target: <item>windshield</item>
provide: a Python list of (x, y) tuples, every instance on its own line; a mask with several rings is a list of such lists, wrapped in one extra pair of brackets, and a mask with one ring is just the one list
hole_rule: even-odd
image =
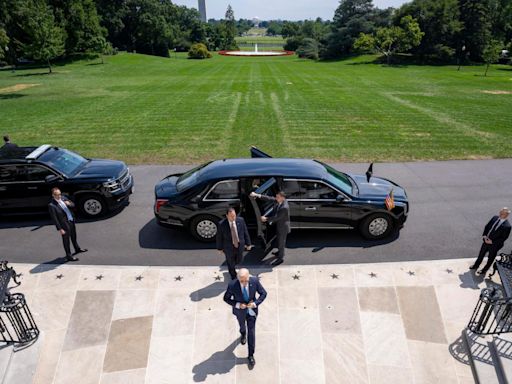
[(352, 195), (353, 186), (351, 181), (349, 177), (345, 174), (336, 170), (328, 165), (321, 163), (325, 168), (329, 175), (327, 180), (340, 190), (348, 194)]
[(190, 170), (183, 174), (178, 178), (176, 187), (179, 193), (195, 185), (197, 182), (199, 174), (199, 171), (210, 163), (211, 162), (208, 162)]
[(42, 161), (66, 176), (69, 176), (73, 174), (80, 168), (88, 162), (88, 160), (81, 156), (73, 152), (69, 151), (65, 149), (50, 149), (41, 155), (38, 160)]

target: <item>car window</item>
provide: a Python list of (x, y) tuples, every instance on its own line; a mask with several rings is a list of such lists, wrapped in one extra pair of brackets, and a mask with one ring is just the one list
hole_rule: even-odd
[(213, 200), (224, 200), (239, 199), (239, 180), (228, 180), (227, 181), (223, 181), (216, 184), (214, 188), (208, 193), (206, 199)]
[(71, 175), (88, 162), (88, 160), (77, 154), (68, 150), (62, 149), (54, 149), (46, 152), (38, 158), (40, 161), (45, 163), (50, 167), (57, 170), (67, 176)]
[(177, 181), (177, 188), (178, 192), (184, 191), (198, 183), (200, 170), (210, 164), (212, 162), (208, 162), (190, 170), (186, 172), (179, 177)]
[(322, 200), (323, 199), (335, 199), (339, 193), (325, 184), (320, 182), (308, 181), (301, 181), (301, 187), (304, 199)]
[(0, 166), (0, 182), (18, 182), (25, 181), (23, 170), (21, 166), (11, 165), (2, 165), (4, 166)]
[(54, 174), (46, 168), (40, 166), (34, 165), (29, 165), (24, 167), (25, 168), (24, 172), (26, 181), (33, 181), (44, 182), (46, 177)]
[(301, 199), (302, 195), (299, 181), (295, 180), (284, 180), (283, 183), (283, 189), (286, 194), (288, 200), (289, 199)]

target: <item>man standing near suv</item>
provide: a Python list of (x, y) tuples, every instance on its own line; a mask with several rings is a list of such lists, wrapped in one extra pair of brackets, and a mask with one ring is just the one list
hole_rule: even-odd
[(73, 244), (75, 250), (75, 254), (87, 252), (87, 249), (83, 249), (78, 245), (76, 233), (75, 218), (71, 210), (74, 206), (73, 202), (65, 197), (63, 197), (59, 188), (52, 188), (52, 198), (49, 204), (48, 204), (50, 215), (54, 223), (62, 238), (67, 261), (78, 261), (79, 259), (71, 254), (70, 245), (70, 239)]

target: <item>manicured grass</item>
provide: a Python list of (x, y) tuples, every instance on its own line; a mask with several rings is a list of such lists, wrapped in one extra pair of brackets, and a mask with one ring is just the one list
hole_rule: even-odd
[[(335, 161), (373, 161), (512, 157), (512, 67), (493, 66), (486, 79), (483, 67), (465, 67), (459, 72), (453, 67), (412, 66), (392, 67), (366, 63), (371, 57), (324, 63), (301, 60), (294, 57), (261, 58), (223, 57), (216, 54), (208, 61), (187, 60), (185, 54), (171, 59), (123, 53), (106, 59), (104, 66), (97, 61), (75, 63), (57, 67), (52, 75), (45, 74), (46, 69), (0, 71), (0, 133), (9, 133), (15, 142), (26, 145), (50, 143), (76, 150), (87, 156), (124, 159), (130, 163), (192, 163), (215, 158), (248, 156), (250, 145), (255, 145), (276, 156), (311, 157)], [(30, 88), (4, 90), (20, 84), (38, 84)], [(499, 91), (506, 94), (491, 94), (484, 91)]]

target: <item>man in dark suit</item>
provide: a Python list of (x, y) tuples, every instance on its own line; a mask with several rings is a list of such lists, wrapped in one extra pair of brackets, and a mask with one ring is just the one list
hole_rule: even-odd
[(244, 219), (241, 217), (237, 217), (236, 212), (233, 208), (229, 208), (226, 213), (226, 218), (219, 222), (216, 238), (217, 250), (222, 254), (224, 254), (230, 275), (233, 280), (237, 278), (236, 269), (236, 265), (241, 263), (244, 249), (249, 250), (252, 248), (251, 241), (247, 226)]
[(507, 219), (511, 211), (506, 207), (500, 210), (499, 215), (495, 216), (489, 221), (485, 227), (482, 235), (483, 237), (483, 243), (481, 247), (480, 252), (476, 261), (469, 269), (478, 269), (486, 254), (488, 253), (488, 260), (483, 269), (477, 273), (482, 275), (486, 273), (492, 265), (496, 257), (498, 252), (503, 246), (510, 234), (511, 230), (511, 225)]
[(273, 202), (273, 207), (270, 216), (262, 216), (261, 218), (262, 222), (266, 222), (270, 225), (275, 225), (276, 229), (276, 239), (278, 251), (273, 253), (277, 258), (272, 264), (275, 266), (282, 264), (284, 260), (285, 248), (286, 240), (289, 233), (291, 232), (289, 204), (286, 200), (286, 195), (283, 191), (279, 191), (274, 198), (272, 197), (251, 192), (251, 197), (255, 197), (264, 200)]
[(9, 151), (16, 150), (18, 147), (18, 145), (10, 141), (10, 137), (7, 135), (5, 135), (3, 136), (4, 144), (1, 148), (3, 150), (11, 150)]
[(64, 247), (66, 254), (66, 259), (69, 261), (78, 261), (79, 259), (71, 254), (70, 245), (70, 239), (73, 244), (76, 254), (88, 251), (87, 249), (81, 249), (77, 242), (75, 222), (75, 216), (71, 210), (74, 206), (73, 202), (65, 197), (63, 197), (59, 188), (52, 188), (52, 198), (49, 204), (48, 204), (50, 215), (57, 229), (62, 237)]
[[(255, 346), (255, 326), (258, 313), (258, 307), (266, 299), (267, 293), (259, 281), (257, 277), (250, 276), (249, 271), (245, 268), (241, 268), (238, 273), (238, 279), (230, 282), (224, 296), (224, 301), (232, 307), (232, 311), (238, 320), (241, 337), (241, 344), (245, 346), (248, 336), (248, 359), (249, 367), (252, 368), (255, 364), (254, 356)], [(258, 293), (258, 297), (256, 299), (256, 293)]]

